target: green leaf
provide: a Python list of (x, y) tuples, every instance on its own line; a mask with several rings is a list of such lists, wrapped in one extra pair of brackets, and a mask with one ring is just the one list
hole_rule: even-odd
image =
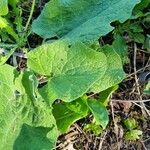
[(15, 52), (16, 48), (11, 49), (8, 53), (5, 54), (7, 55), (3, 56), (2, 52), (3, 54), (3, 50), (5, 53), (5, 50), (1, 49), (0, 52), (1, 50), (0, 55), (0, 65), (2, 65), (9, 59), (11, 55)]
[(0, 29), (5, 28), (6, 28), (8, 23), (6, 19), (0, 16)]
[(94, 123), (90, 123), (92, 124), (87, 124), (84, 126), (84, 130), (88, 131), (92, 131), (96, 136), (99, 136), (102, 132), (103, 131), (101, 127), (98, 125)]
[(140, 2), (140, 0), (86, 0), (88, 1), (82, 0), (66, 0), (68, 1), (60, 0), (52, 0), (48, 3), (47, 3), (44, 9), (38, 19), (34, 21), (32, 27), (34, 32), (40, 35), (45, 38), (50, 38), (56, 36), (60, 38), (68, 38), (72, 41), (76, 41), (89, 42), (97, 40), (100, 36), (104, 35), (113, 30), (113, 27), (109, 24), (112, 22), (116, 20), (123, 22), (129, 18), (131, 14), (133, 8), (136, 4)]
[(130, 130), (135, 129), (137, 127), (137, 123), (135, 119), (133, 118), (129, 118), (125, 120), (124, 123), (127, 129)]
[[(28, 70), (27, 70), (23, 72), (22, 72), (18, 78), (16, 78), (16, 81), (15, 81), (17, 89), (21, 93), (21, 97), (26, 96), (28, 100), (27, 105), (31, 107), (27, 108), (26, 108), (29, 112), (32, 117), (32, 121), (31, 123), (26, 121), (26, 122), (23, 123), (27, 123), (31, 126), (26, 126), (26, 129), (30, 131), (28, 132), (24, 135), (24, 130), (23, 126), (20, 134), (18, 137), (16, 142), (15, 143), (15, 148), (19, 150), (20, 149), (20, 145), (22, 145), (22, 150), (26, 150), (26, 149), (30, 150), (37, 149), (43, 149), (48, 150), (55, 146), (56, 141), (58, 136), (58, 131), (56, 126), (56, 122), (51, 111), (52, 109), (42, 98), (37, 91), (37, 87), (38, 83), (36, 78), (32, 71)], [(44, 139), (43, 138), (47, 139), (41, 143), (41, 141), (38, 145), (38, 140)], [(35, 133), (35, 131), (39, 131), (39, 133)], [(39, 134), (42, 132), (44, 132), (44, 134)], [(32, 144), (35, 146), (31, 147), (31, 145)], [(30, 140), (30, 139), (32, 135), (32, 140)], [(29, 138), (25, 138), (28, 136)], [(21, 143), (19, 145), (18, 144), (18, 143)], [(46, 135), (45, 136), (45, 137), (42, 136)]]
[(14, 68), (8, 65), (4, 65), (0, 66), (0, 138), (1, 140), (0, 145), (0, 149), (11, 150), (14, 142), (20, 130), (20, 122), (18, 118), (21, 117), (17, 114), (18, 112), (19, 111), (15, 111), (15, 108), (17, 103), (15, 100), (15, 87), (13, 83), (14, 75)]
[[(0, 104), (1, 102), (0, 109), (0, 138), (1, 140), (0, 145), (0, 149), (11, 150), (13, 149), (13, 147), (15, 140), (19, 138), (20, 139), (18, 136), (21, 130), (23, 124), (25, 123), (31, 126), (32, 127), (41, 127), (44, 129), (49, 128), (49, 131), (45, 138), (47, 137), (49, 139), (49, 143), (53, 143), (53, 147), (55, 144), (56, 140), (58, 136), (58, 133), (55, 120), (52, 114), (51, 109), (44, 101), (38, 93), (36, 93), (36, 98), (33, 99), (33, 96), (30, 94), (35, 92), (32, 91), (33, 90), (36, 84), (35, 83), (34, 76), (31, 76), (31, 73), (25, 71), (25, 75), (21, 75), (23, 76), (17, 78), (18, 81), (16, 83), (20, 81), (25, 82), (27, 83), (22, 85), (17, 84), (17, 86), (14, 85), (14, 80), (18, 73), (14, 73), (14, 68), (10, 66), (6, 65), (2, 65), (1, 67), (0, 65)], [(26, 137), (24, 137), (24, 143), (30, 143), (29, 139), (26, 139)], [(38, 137), (32, 139), (35, 143), (38, 141), (36, 141)], [(31, 91), (32, 92), (30, 92), (26, 90), (27, 86)], [(22, 143), (20, 143), (20, 144), (15, 147), (19, 147)], [(37, 145), (35, 145), (35, 148), (38, 149)], [(31, 146), (28, 150), (32, 150)], [(42, 146), (46, 146), (41, 144), (41, 148)], [(23, 149), (21, 150), (26, 150), (26, 149), (21, 148)], [(19, 87), (21, 86), (26, 86), (24, 87)], [(22, 133), (20, 136), (22, 137)], [(30, 87), (33, 86), (32, 88)], [(28, 93), (23, 93), (26, 92)], [(48, 150), (50, 149), (45, 149)]]
[(101, 125), (103, 129), (105, 129), (109, 121), (108, 112), (106, 108), (102, 103), (97, 101), (93, 99), (88, 99), (87, 102), (87, 104), (92, 113), (93, 114), (97, 125)]
[(14, 68), (8, 65), (3, 65), (1, 66), (0, 67), (0, 105), (1, 103), (0, 108), (0, 113), (4, 113), (5, 109), (5, 104), (6, 106), (8, 102), (12, 102), (10, 101), (15, 99), (15, 88), (13, 82), (14, 72)]
[(87, 47), (83, 44), (82, 43), (78, 43), (70, 45), (67, 42), (63, 41), (60, 41), (44, 45), (28, 53), (28, 67), (35, 71), (36, 72), (43, 75), (47, 75), (49, 78), (48, 84), (42, 88), (40, 92), (44, 98), (44, 99), (48, 99), (51, 104), (55, 99), (61, 99), (64, 101), (68, 102), (76, 99), (83, 95), (98, 79), (101, 79), (105, 72), (107, 63), (106, 58), (104, 54), (100, 52), (97, 52)]
[(145, 39), (145, 35), (144, 37), (143, 33), (135, 33), (131, 36), (133, 36), (135, 42), (144, 44)]
[(148, 7), (148, 6), (150, 3), (150, 1), (148, 0), (143, 0), (138, 4), (137, 4), (135, 8), (133, 10), (133, 14), (138, 17), (145, 15), (144, 14), (142, 11), (147, 7)]
[(67, 132), (70, 126), (75, 122), (80, 119), (84, 117), (88, 114), (88, 108), (85, 102), (80, 98), (70, 103), (65, 103), (55, 104), (53, 107), (53, 114), (56, 120), (57, 125), (58, 129), (61, 133), (63, 133)]
[(8, 7), (7, 4), (8, 6), (8, 1), (6, 0), (0, 0), (0, 16), (5, 15), (8, 13)]
[(142, 131), (140, 130), (132, 130), (127, 132), (126, 131), (125, 138), (127, 140), (136, 140), (140, 138), (141, 137), (138, 137), (142, 135)]
[(16, 7), (17, 3), (21, 0), (8, 0), (8, 2), (12, 7)]
[(22, 127), (21, 131), (19, 135), (14, 144), (13, 149), (16, 150), (51, 150), (53, 148), (55, 141), (49, 140), (48, 135), (50, 131), (52, 134), (53, 126), (52, 128), (36, 127), (32, 127), (25, 124)]
[(147, 36), (144, 43), (144, 48), (147, 49), (148, 52), (150, 52), (150, 35), (147, 35)]
[(150, 95), (150, 83), (149, 81), (145, 88), (143, 92), (145, 94), (146, 94)]
[(108, 89), (108, 88), (118, 84), (119, 83), (125, 78), (125, 74), (123, 70), (122, 64), (122, 60), (120, 58), (118, 54), (117, 54), (112, 46), (107, 45), (103, 47), (103, 51), (102, 52), (106, 55), (108, 64), (107, 69), (102, 79), (100, 79), (92, 86), (91, 91), (95, 92), (97, 93), (102, 91)]
[(100, 91), (100, 96), (99, 101), (105, 105), (103, 106), (107, 106), (109, 101), (109, 97), (113, 94), (112, 93), (118, 89), (118, 85), (111, 87), (101, 92)]
[(128, 47), (124, 39), (121, 35), (117, 34), (115, 37), (113, 44), (113, 49), (114, 47), (115, 52), (117, 52), (117, 53), (120, 57), (123, 63), (127, 63), (128, 61), (128, 55), (127, 57), (128, 53)]

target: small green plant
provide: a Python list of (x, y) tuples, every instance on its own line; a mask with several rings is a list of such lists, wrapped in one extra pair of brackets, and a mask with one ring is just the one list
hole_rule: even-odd
[(128, 140), (135, 140), (139, 139), (142, 134), (142, 131), (140, 130), (135, 129), (138, 127), (136, 120), (133, 118), (129, 118), (124, 121), (124, 125), (126, 126), (127, 130), (125, 134), (125, 139)]

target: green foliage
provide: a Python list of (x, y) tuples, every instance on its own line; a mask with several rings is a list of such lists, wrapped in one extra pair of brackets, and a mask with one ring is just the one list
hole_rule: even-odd
[[(91, 124), (85, 125), (85, 130), (92, 131), (98, 136), (109, 123), (109, 115), (106, 107), (108, 104), (110, 95), (118, 88), (118, 84), (125, 78), (125, 74), (123, 70), (122, 64), (126, 62), (127, 50), (127, 46), (125, 41), (122, 37), (125, 31), (138, 43), (145, 43), (145, 38), (140, 22), (135, 23), (130, 20), (125, 21), (131, 17), (133, 7), (141, 1), (139, 0), (86, 0), (52, 0), (46, 4), (41, 14), (37, 19), (33, 21), (32, 30), (45, 39), (49, 38), (58, 37), (58, 40), (51, 40), (34, 49), (29, 52), (29, 48), (25, 51), (27, 56), (27, 66), (19, 71), (9, 62), (10, 66), (5, 62), (12, 56), (16, 49), (20, 52), (20, 48), (27, 48), (27, 39), (31, 32), (29, 24), (31, 20), (35, 2), (33, 1), (29, 18), (28, 19), (26, 25), (23, 25), (21, 1), (17, 0), (0, 0), (0, 34), (1, 38), (0, 49), (0, 140), (0, 150), (51, 150), (55, 145), (59, 134), (65, 133), (73, 123), (80, 119), (85, 117), (91, 113), (94, 119)], [(98, 38), (108, 33), (114, 29), (110, 24), (115, 21), (122, 22), (126, 21), (123, 25), (119, 23), (113, 32), (114, 36), (114, 42), (110, 45), (99, 46), (98, 42)], [(138, 139), (141, 131), (134, 129), (138, 126), (132, 118), (125, 121), (125, 125), (128, 130), (126, 133), (126, 139)], [(149, 15), (142, 14), (144, 9), (150, 4), (145, 0), (143, 4), (141, 3), (134, 8), (133, 19), (140, 15), (144, 18), (144, 23), (149, 25)], [(85, 94), (89, 92), (100, 93), (99, 99), (90, 98)], [(43, 86), (40, 82), (39, 77), (45, 77), (47, 80)], [(4, 56), (1, 54), (6, 48), (7, 53)], [(9, 3), (9, 12), (8, 10)]]
[(88, 99), (87, 102), (87, 104), (93, 115), (96, 123), (97, 125), (101, 125), (103, 129), (105, 129), (109, 121), (108, 112), (106, 108), (102, 103), (97, 101), (93, 99)]
[(78, 120), (87, 116), (89, 110), (85, 102), (80, 98), (70, 103), (63, 103), (55, 104), (53, 107), (53, 114), (56, 120), (57, 125), (58, 129), (61, 133), (63, 133), (67, 132), (69, 128), (72, 124)]
[(92, 124), (87, 124), (84, 126), (84, 130), (87, 131), (92, 131), (95, 135), (99, 136), (102, 132), (104, 130), (100, 127), (101, 126), (94, 123), (90, 123)]
[(121, 35), (117, 34), (113, 36), (115, 37), (113, 38), (115, 38), (112, 45), (113, 45), (113, 49), (114, 49), (116, 53), (117, 51), (117, 53), (120, 57), (122, 61), (123, 64), (128, 62), (127, 52), (128, 48), (125, 40)]
[(130, 130), (132, 131), (127, 131), (125, 135), (125, 139), (128, 140), (135, 140), (139, 139), (142, 134), (142, 131), (140, 130)]
[(103, 47), (102, 52), (106, 55), (107, 59), (107, 69), (102, 79), (100, 79), (92, 86), (91, 91), (97, 92), (96, 93), (107, 89), (108, 88), (109, 88), (119, 83), (125, 78), (125, 74), (122, 67), (122, 61), (119, 56), (115, 51), (113, 47), (108, 45), (107, 45)]
[[(42, 126), (41, 130), (45, 130), (47, 128), (46, 132), (48, 135), (48, 137), (45, 133), (45, 138), (49, 139), (49, 143), (54, 143), (50, 145), (54, 145), (57, 137), (57, 129), (54, 118), (51, 112), (51, 109), (38, 94), (39, 93), (36, 93), (36, 97), (34, 96), (35, 92), (33, 89), (36, 87), (36, 79), (33, 73), (29, 71), (25, 71), (21, 76), (22, 77), (17, 77), (20, 81), (16, 81), (16, 86), (15, 87), (14, 80), (18, 73), (16, 72), (15, 71), (13, 67), (6, 65), (2, 65), (4, 66), (0, 66), (0, 76), (1, 74), (0, 83), (0, 97), (1, 101), (0, 112), (0, 123), (1, 121), (0, 136), (1, 140), (0, 149), (4, 149), (8, 150), (12, 149), (13, 145), (17, 148), (19, 146), (23, 143), (22, 138), (26, 139), (26, 140), (27, 141), (25, 142), (30, 144), (31, 140), (26, 138), (26, 134), (22, 134), (22, 128), (23, 124), (27, 124), (31, 126), (30, 132), (33, 128), (33, 134), (34, 132), (34, 127), (41, 127)], [(33, 143), (37, 143), (37, 137), (33, 135), (32, 140)], [(19, 145), (14, 145), (14, 141), (15, 143), (17, 138), (17, 144)], [(18, 136), (21, 131), (21, 138), (20, 136), (18, 140)], [(17, 82), (21, 83), (23, 84), (17, 84)], [(42, 148), (45, 145), (41, 145)], [(21, 149), (25, 150), (25, 147)], [(18, 144), (19, 140), (21, 142)], [(37, 148), (37, 145), (34, 146)], [(39, 129), (37, 131), (41, 129), (39, 128)], [(17, 94), (16, 92), (17, 89)]]
[(130, 130), (135, 129), (137, 127), (137, 123), (135, 119), (133, 118), (129, 118), (125, 120), (124, 123), (127, 129)]
[(42, 96), (47, 99), (51, 103), (56, 99), (61, 99), (64, 101), (68, 102), (74, 100), (78, 98), (88, 91), (88, 90), (97, 80), (102, 78), (105, 72), (107, 64), (105, 55), (103, 53), (97, 52), (89, 48), (83, 44), (81, 43), (76, 43), (71, 45), (68, 43), (64, 41), (61, 41), (57, 42), (52, 42), (54, 43), (44, 45), (28, 53), (28, 66), (36, 72), (40, 73), (38, 74), (46, 75), (49, 79), (48, 83), (40, 91)]
[(51, 137), (49, 141), (49, 136), (48, 132), (51, 132), (52, 135), (53, 133), (52, 134), (53, 127), (49, 128), (39, 127), (32, 127), (28, 125), (24, 124), (22, 127), (22, 128), (19, 135), (14, 144), (13, 149), (18, 150), (31, 150), (29, 149), (36, 150), (49, 150), (53, 148), (55, 141), (54, 142), (52, 138)]
[(1, 0), (0, 3), (0, 16), (3, 16), (7, 14), (8, 12), (8, 1), (6, 0)]
[(136, 129), (138, 125), (137, 124), (136, 120), (133, 118), (129, 118), (125, 120), (124, 123), (127, 129), (126, 133), (125, 134), (125, 139), (128, 140), (135, 140), (139, 139), (142, 134), (142, 132), (143, 131), (139, 130)]
[(69, 38), (69, 40), (74, 41), (78, 41), (89, 42), (97, 40), (100, 36), (104, 35), (113, 30), (113, 28), (114, 27), (110, 26), (110, 23), (116, 20), (123, 22), (130, 17), (132, 10), (135, 5), (136, 4), (140, 2), (140, 0), (107, 0), (98, 0), (86, 1), (82, 0), (78, 1), (74, 0), (65, 1), (59, 0), (52, 0), (46, 5), (43, 11), (37, 20), (33, 23), (32, 27), (34, 32), (40, 35), (45, 38), (50, 38), (56, 36), (59, 38)]
[(146, 94), (150, 95), (150, 83), (149, 81), (145, 88), (143, 92), (145, 94)]
[(102, 104), (103, 102), (104, 106), (107, 106), (109, 101), (109, 99), (112, 94), (113, 93), (118, 89), (118, 85), (111, 87), (101, 92), (100, 93), (100, 98), (98, 99)]
[(150, 35), (147, 35), (147, 36), (144, 43), (144, 48), (146, 48), (150, 53)]
[(143, 10), (149, 6), (150, 5), (150, 1), (148, 0), (142, 0), (140, 4), (139, 2), (138, 6), (137, 4), (133, 11), (133, 13), (136, 17), (143, 16), (146, 14), (142, 12), (144, 11)]

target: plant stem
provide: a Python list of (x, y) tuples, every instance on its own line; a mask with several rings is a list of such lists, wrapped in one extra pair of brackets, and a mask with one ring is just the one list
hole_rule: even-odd
[(29, 25), (32, 18), (33, 12), (34, 12), (35, 4), (35, 0), (33, 0), (32, 3), (30, 14), (26, 24), (25, 27), (24, 31), (27, 31)]
[(17, 47), (17, 44), (10, 44), (0, 43), (0, 48), (13, 48)]

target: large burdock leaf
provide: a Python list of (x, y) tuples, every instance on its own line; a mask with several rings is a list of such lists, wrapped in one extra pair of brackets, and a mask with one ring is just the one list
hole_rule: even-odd
[(52, 131), (53, 127), (51, 128), (38, 127), (34, 127), (24, 124), (22, 127), (21, 131), (18, 137), (15, 142), (14, 146), (13, 147), (14, 150), (50, 150), (54, 148), (53, 145), (54, 145), (53, 141), (49, 140), (48, 133), (49, 131), (52, 135)]
[(118, 54), (116, 53), (113, 47), (114, 46), (105, 45), (107, 46), (104, 46), (102, 51), (104, 52), (107, 58), (108, 66), (104, 76), (99, 80), (92, 86), (91, 91), (95, 92), (99, 92), (118, 84), (119, 83), (125, 78), (125, 74), (123, 70), (122, 63), (122, 61)]
[(96, 39), (103, 35), (104, 35), (111, 31), (114, 28), (109, 24), (112, 22), (116, 20), (118, 20), (122, 22), (129, 18), (131, 14), (132, 10), (136, 4), (140, 2), (140, 0), (85, 0), (52, 0), (48, 3), (47, 3), (44, 9), (38, 19), (34, 21), (32, 26), (33, 32), (34, 32), (40, 35), (44, 38), (50, 38), (56, 36), (59, 38), (69, 38), (73, 41), (77, 41), (88, 42)]
[[(0, 67), (0, 140), (0, 150), (13, 150), (13, 146), (15, 150), (19, 149), (17, 150), (23, 149), (21, 150), (26, 150), (26, 147), (25, 145), (21, 147), (24, 143), (30, 145), (30, 147), (27, 147), (28, 150), (33, 150), (31, 146), (31, 145), (33, 142), (34, 146), (34, 149), (38, 150), (38, 148), (39, 144), (37, 144), (38, 140), (39, 140), (44, 138), (48, 140), (44, 143), (40, 142), (40, 148), (42, 149), (48, 150), (52, 148), (55, 144), (57, 136), (58, 136), (56, 124), (55, 120), (52, 114), (51, 109), (44, 101), (38, 93), (37, 93), (35, 98), (34, 96), (35, 92), (34, 90), (37, 84), (34, 76), (32, 72), (26, 71), (18, 80), (18, 82), (24, 82), (24, 84), (19, 86), (20, 85), (16, 83), (17, 86), (14, 85), (14, 81), (16, 76), (17, 76), (17, 73), (14, 68), (8, 65), (3, 65), (1, 66)], [(29, 128), (24, 131), (29, 131), (31, 132), (26, 132), (26, 134), (22, 135), (24, 128), (23, 124), (28, 124)], [(30, 138), (26, 138), (27, 136), (29, 137), (33, 134), (32, 141), (30, 141)], [(18, 141), (22, 141), (21, 140), (19, 140), (23, 138), (23, 141), (19, 143)], [(34, 133), (36, 131), (39, 133)], [(43, 132), (43, 134), (40, 133)], [(19, 87), (22, 86), (24, 87)]]
[[(56, 122), (54, 118), (51, 110), (52, 108), (48, 105), (46, 103), (42, 98), (37, 91), (37, 89), (38, 83), (36, 78), (32, 71), (28, 70), (27, 70), (23, 72), (17, 77), (15, 82), (17, 90), (21, 94), (19, 99), (23, 99), (23, 97), (26, 97), (26, 104), (22, 110), (25, 115), (26, 118), (22, 121), (23, 126), (22, 127), (20, 133), (17, 138), (14, 144), (14, 149), (16, 150), (20, 150), (20, 149), (24, 150), (28, 149), (29, 150), (40, 150), (42, 149), (47, 150), (52, 149), (55, 145), (58, 135), (58, 131), (56, 126)], [(29, 120), (31, 115), (32, 121)], [(23, 123), (25, 123), (27, 124), (23, 124)]]
[(61, 99), (64, 101), (68, 102), (73, 100), (76, 99), (81, 96), (100, 78), (104, 75), (107, 66), (106, 57), (103, 53), (94, 51), (83, 44), (82, 43), (78, 43), (70, 45), (65, 41), (59, 41), (49, 44), (47, 44), (37, 48), (34, 50), (28, 53), (28, 67), (32, 69), (36, 72), (40, 74), (48, 76), (49, 78), (48, 85), (44, 86), (41, 92), (44, 97), (47, 97), (52, 101), (56, 99)]
[(8, 5), (7, 7), (8, 3), (8, 0), (0, 0), (0, 17), (2, 15), (6, 15), (8, 12)]
[(15, 115), (14, 111), (16, 110), (12, 108), (16, 107), (14, 106), (16, 105), (15, 100), (15, 88), (13, 83), (14, 75), (14, 68), (8, 65), (2, 65), (4, 66), (0, 66), (0, 140), (0, 149), (10, 150), (15, 140), (16, 136), (19, 132), (20, 124), (17, 119), (20, 116)]

